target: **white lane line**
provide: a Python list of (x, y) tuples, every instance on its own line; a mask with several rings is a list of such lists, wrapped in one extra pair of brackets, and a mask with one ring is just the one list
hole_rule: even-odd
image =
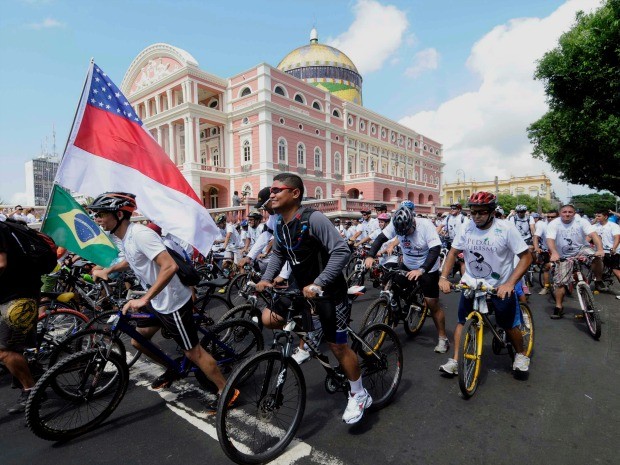
[[(206, 397), (213, 397), (197, 387), (183, 380), (174, 382), (172, 389), (165, 389), (156, 391), (165, 402), (168, 408), (177, 415), (203, 432), (216, 441), (218, 441), (215, 425), (215, 417), (212, 413), (196, 411), (178, 399), (182, 394), (190, 392)], [(273, 465), (290, 465), (294, 464), (304, 457), (310, 457), (311, 462), (323, 465), (345, 465), (342, 461), (336, 457), (316, 449), (301, 440), (294, 439), (283, 454), (269, 463)], [(136, 382), (136, 386), (145, 387), (150, 390), (150, 384), (152, 380), (161, 374), (161, 367), (153, 363), (146, 361), (139, 360), (132, 368), (130, 372), (131, 376)]]

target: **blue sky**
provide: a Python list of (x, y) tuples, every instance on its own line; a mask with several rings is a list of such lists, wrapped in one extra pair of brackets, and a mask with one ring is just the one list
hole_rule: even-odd
[[(544, 169), (552, 176), (556, 192), (563, 198), (568, 190), (542, 162), (531, 162), (525, 128), (545, 111), (543, 87), (531, 79), (535, 60), (556, 44), (558, 35), (572, 25), (575, 10), (596, 8), (600, 0), (439, 0), (379, 1), (373, 0), (255, 1), (222, 2), (218, 1), (134, 1), (0, 0), (0, 88), (2, 103), (0, 110), (0, 160), (2, 167), (0, 198), (6, 202), (23, 202), (24, 162), (40, 153), (42, 143), (56, 125), (57, 151), (62, 152), (91, 56), (119, 86), (130, 63), (141, 50), (155, 42), (165, 42), (187, 50), (197, 59), (202, 69), (225, 78), (264, 61), (274, 66), (291, 50), (308, 42), (311, 26), (317, 25), (319, 40), (339, 47), (353, 59), (363, 75), (363, 105), (444, 143), (445, 180), (455, 180), (457, 169), (464, 169), (467, 178), (482, 180), (495, 176), (538, 174)], [(573, 194), (586, 191), (578, 186), (569, 186)]]

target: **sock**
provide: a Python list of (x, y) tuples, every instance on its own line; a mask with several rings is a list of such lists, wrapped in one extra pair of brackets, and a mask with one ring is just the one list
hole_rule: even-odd
[(358, 380), (355, 381), (349, 380), (350, 385), (351, 389), (351, 395), (354, 395), (364, 390), (362, 381), (362, 377), (360, 376)]

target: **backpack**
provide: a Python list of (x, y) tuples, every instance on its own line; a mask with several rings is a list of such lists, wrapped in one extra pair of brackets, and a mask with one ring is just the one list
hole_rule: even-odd
[(188, 286), (196, 286), (201, 280), (200, 275), (192, 264), (186, 260), (183, 256), (174, 250), (166, 246), (167, 251), (171, 255), (178, 267), (176, 274), (183, 285)]
[(47, 274), (53, 271), (57, 264), (57, 247), (52, 238), (45, 234), (30, 228), (25, 225), (7, 218), (6, 222), (0, 222), (1, 226), (6, 227), (18, 246), (18, 250), (23, 256), (33, 273), (39, 276)]

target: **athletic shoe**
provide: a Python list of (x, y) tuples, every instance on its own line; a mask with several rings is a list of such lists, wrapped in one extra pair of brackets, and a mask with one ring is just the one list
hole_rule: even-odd
[(595, 281), (595, 289), (599, 291), (600, 292), (604, 292), (609, 290), (609, 289), (605, 284), (604, 282), (600, 281)]
[(554, 310), (553, 314), (549, 317), (552, 319), (559, 319), (563, 317), (563, 309), (555, 307)]
[(439, 371), (446, 374), (451, 375), (457, 375), (458, 373), (458, 363), (455, 359), (451, 358), (449, 358), (447, 363), (439, 367)]
[(449, 342), (448, 338), (441, 338), (441, 336), (438, 340), (438, 344), (435, 346), (434, 351), (437, 353), (446, 353), (448, 350), (450, 345)]
[(304, 348), (297, 347), (294, 351), (292, 357), (299, 366), (311, 358), (311, 356), (310, 352), (303, 349)]
[(539, 295), (547, 295), (549, 293), (549, 289), (546, 285), (539, 293)]
[(8, 413), (13, 414), (17, 414), (25, 412), (26, 408), (26, 404), (28, 400), (31, 391), (29, 389), (28, 391), (22, 390), (18, 399), (16, 403), (12, 407), (8, 409)]
[[(220, 393), (216, 393), (215, 399), (213, 399), (207, 403), (206, 408), (210, 413), (216, 413), (217, 411), (219, 402), (221, 395)], [(228, 403), (228, 407), (232, 407), (240, 395), (240, 391), (237, 389), (235, 389), (234, 393)]]
[(174, 381), (178, 380), (178, 373), (174, 370), (169, 368), (151, 383), (151, 388), (154, 390), (159, 390), (170, 387)]
[(346, 424), (353, 424), (358, 422), (363, 416), (365, 409), (372, 405), (372, 398), (365, 388), (362, 392), (357, 393), (354, 395), (349, 395), (347, 406), (343, 414), (342, 419)]
[(618, 295), (617, 294), (616, 299), (620, 300), (620, 295)]
[(528, 286), (524, 284), (522, 287), (523, 291), (525, 295), (531, 295), (531, 293)]
[(514, 371), (522, 372), (526, 372), (529, 370), (530, 358), (520, 353), (517, 353), (514, 360), (513, 367), (512, 367)]

